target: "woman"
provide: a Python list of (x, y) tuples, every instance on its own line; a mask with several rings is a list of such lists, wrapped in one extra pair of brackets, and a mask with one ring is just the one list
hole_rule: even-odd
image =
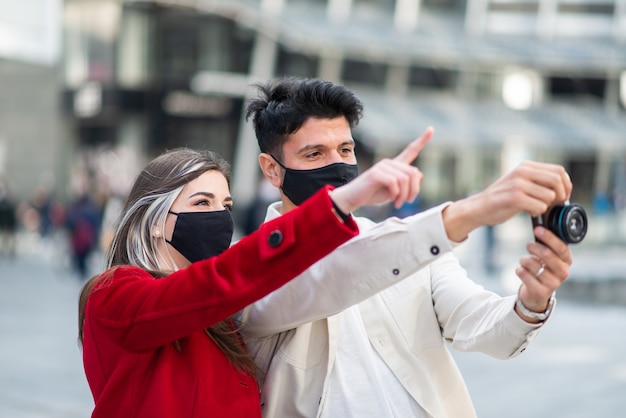
[(421, 172), (409, 165), (394, 177), (369, 170), (347, 185), (334, 189), (326, 187), (289, 214), (267, 224), (229, 248), (234, 226), (229, 211), (233, 204), (229, 192), (228, 165), (213, 153), (178, 148), (156, 158), (140, 173), (128, 197), (107, 255), (108, 270), (88, 281), (81, 292), (79, 306), (79, 338), (82, 344), (84, 368), (95, 402), (92, 417), (261, 417), (254, 363), (247, 354), (230, 316), (247, 305), (279, 287), (359, 231), (349, 213), (361, 205), (412, 199), (418, 194)]

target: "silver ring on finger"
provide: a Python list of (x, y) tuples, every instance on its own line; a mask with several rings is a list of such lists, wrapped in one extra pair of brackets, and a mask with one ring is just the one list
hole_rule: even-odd
[(540, 267), (535, 274), (535, 277), (538, 278), (542, 275), (541, 274), (545, 271), (545, 265), (543, 262)]

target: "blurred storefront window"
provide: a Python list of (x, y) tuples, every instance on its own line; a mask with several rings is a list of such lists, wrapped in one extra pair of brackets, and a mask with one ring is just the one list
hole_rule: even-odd
[(157, 72), (155, 65), (155, 52), (153, 40), (156, 35), (156, 23), (149, 13), (141, 9), (125, 8), (122, 16), (119, 37), (117, 44), (116, 75), (120, 87), (132, 89), (146, 88), (155, 77)]
[(119, 31), (120, 14), (121, 10), (119, 2), (114, 0), (94, 0), (90, 1), (66, 1), (63, 17), (65, 37), (64, 41), (65, 51), (64, 55), (65, 81), (66, 85), (75, 88), (89, 81), (96, 81), (106, 84), (113, 84), (115, 77), (115, 44)]

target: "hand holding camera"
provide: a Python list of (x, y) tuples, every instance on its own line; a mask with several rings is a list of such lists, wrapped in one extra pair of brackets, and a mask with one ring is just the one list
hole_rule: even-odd
[(554, 206), (542, 215), (536, 217), (532, 217), (533, 230), (536, 226), (544, 226), (556, 235), (567, 244), (573, 244), (581, 242), (587, 233), (588, 221), (586, 213), (584, 209), (580, 204), (565, 202), (565, 204)]
[(538, 239), (527, 244), (527, 254), (521, 257), (520, 264), (515, 271), (523, 283), (519, 291), (519, 304), (524, 309), (514, 308), (526, 322), (537, 322), (548, 316), (551, 309), (550, 302), (555, 291), (568, 277), (572, 259), (569, 243), (581, 242), (587, 232), (587, 218), (584, 210), (580, 205), (567, 203), (555, 206), (555, 202), (566, 202), (571, 195), (573, 187), (570, 177), (562, 166), (554, 164), (526, 161), (488, 186), (485, 190), (450, 204), (442, 213), (447, 234), (450, 240), (461, 242), (473, 229), (486, 225), (494, 225), (507, 221), (520, 212), (532, 214), (534, 224), (545, 227), (535, 231)]
[(479, 227), (487, 225), (496, 225), (506, 221), (522, 211), (536, 216), (542, 213), (556, 202), (563, 202), (569, 199), (573, 187), (569, 176), (562, 166), (553, 164), (527, 161), (520, 164), (514, 169), (498, 179), (482, 191), (453, 203), (444, 210), (443, 215), (447, 234), (450, 239), (457, 242), (464, 240), (470, 232)]

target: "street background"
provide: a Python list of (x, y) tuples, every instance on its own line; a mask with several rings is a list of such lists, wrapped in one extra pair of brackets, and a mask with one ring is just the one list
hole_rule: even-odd
[[(559, 295), (557, 308), (546, 326), (528, 350), (519, 357), (508, 361), (495, 360), (479, 353), (453, 353), (466, 380), (480, 418), (622, 418), (626, 400), (626, 359), (623, 354), (626, 346), (626, 307), (588, 300), (583, 302)], [(40, 241), (34, 236), (22, 235), (15, 259), (0, 258), (0, 418), (77, 418), (90, 416), (93, 403), (82, 369), (81, 353), (77, 341), (77, 299), (82, 281), (70, 267), (62, 235), (51, 241)], [(523, 249), (511, 244), (501, 246), (507, 255), (501, 255), (499, 273), (486, 274), (482, 264), (484, 231), (478, 230), (456, 252), (475, 280), (500, 294), (511, 293), (517, 284), (509, 277), (517, 258)], [(583, 245), (572, 248), (575, 257), (570, 287), (575, 288), (580, 272), (587, 272), (591, 263), (625, 271), (626, 261), (608, 250), (604, 260)], [(102, 262), (101, 253), (91, 257), (89, 267), (92, 272), (98, 270)], [(564, 294), (576, 292), (563, 288)]]
[[(233, 213), (241, 236), (257, 228), (266, 201), (276, 201), (276, 190), (263, 182), (258, 167), (258, 147), (250, 121), (245, 121), (245, 102), (255, 93), (252, 84), (282, 76), (316, 77), (339, 83), (354, 91), (364, 104), (363, 118), (353, 130), (360, 170), (395, 154), (430, 125), (435, 127), (435, 136), (415, 163), (425, 174), (418, 201), (397, 211), (375, 209), (366, 215), (376, 220), (415, 212), (477, 192), (521, 162), (528, 159), (563, 165), (575, 184), (571, 200), (587, 208), (591, 225), (583, 244), (572, 247), (575, 256), (570, 279), (559, 289), (557, 310), (530, 349), (517, 359), (501, 362), (476, 353), (455, 353), (481, 418), (600, 418), (625, 417), (626, 267), (626, 1), (620, 0), (0, 0), (0, 353), (0, 418), (89, 417), (93, 402), (84, 376), (77, 338), (77, 294), (86, 277), (102, 269), (102, 249), (106, 247), (121, 205), (143, 164), (165, 150), (182, 146), (215, 151), (233, 164), (231, 190), (236, 203)], [(476, 282), (502, 294), (515, 293), (519, 282), (512, 272), (531, 235), (528, 217), (519, 217), (495, 228), (478, 230), (456, 252)]]

